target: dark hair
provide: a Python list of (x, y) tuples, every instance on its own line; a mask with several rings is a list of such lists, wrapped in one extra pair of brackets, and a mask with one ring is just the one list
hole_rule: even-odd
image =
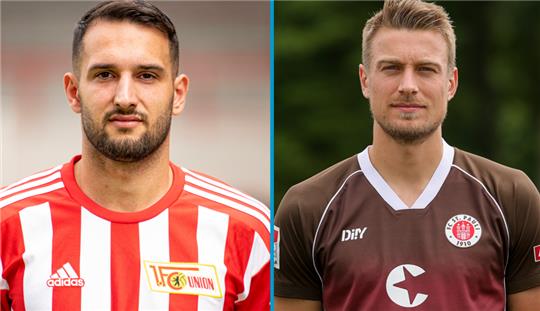
[(178, 73), (179, 61), (179, 46), (175, 28), (170, 19), (160, 10), (152, 4), (141, 0), (134, 0), (132, 1), (106, 1), (100, 3), (85, 14), (76, 25), (74, 32), (72, 48), (72, 65), (75, 72), (79, 71), (80, 60), (83, 38), (86, 32), (93, 21), (100, 19), (111, 21), (127, 21), (157, 29), (168, 37), (171, 60), (174, 77)]

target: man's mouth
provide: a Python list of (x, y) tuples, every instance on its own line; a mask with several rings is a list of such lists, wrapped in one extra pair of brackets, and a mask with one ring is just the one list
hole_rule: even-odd
[(114, 126), (124, 128), (133, 128), (143, 123), (143, 121), (139, 116), (135, 115), (125, 115), (115, 114), (109, 118), (109, 122), (111, 122)]
[(390, 105), (391, 107), (399, 110), (402, 112), (416, 112), (422, 109), (424, 109), (427, 107), (424, 105), (413, 103), (404, 103), (396, 102), (398, 103), (393, 103)]

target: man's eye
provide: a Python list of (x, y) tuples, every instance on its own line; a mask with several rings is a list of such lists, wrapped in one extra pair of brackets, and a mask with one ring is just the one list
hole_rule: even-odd
[(418, 68), (419, 71), (428, 72), (436, 72), (436, 70), (434, 68), (430, 67), (423, 66)]
[(382, 68), (383, 71), (394, 71), (399, 70), (399, 66), (395, 65), (387, 65)]
[(142, 73), (141, 75), (140, 73), (140, 78), (144, 80), (149, 80), (156, 79), (156, 76), (154, 74), (148, 73)]
[(111, 72), (101, 72), (97, 74), (96, 73), (96, 77), (100, 79), (107, 80), (107, 79), (111, 79), (113, 76)]

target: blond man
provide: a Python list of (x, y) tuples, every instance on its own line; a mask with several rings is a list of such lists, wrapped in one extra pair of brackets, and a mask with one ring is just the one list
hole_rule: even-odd
[(530, 179), (523, 173), (450, 146), (443, 139), (441, 125), (446, 115), (448, 102), (454, 97), (458, 87), (458, 72), (455, 61), (455, 37), (448, 14), (440, 6), (415, 0), (386, 1), (383, 9), (367, 21), (363, 33), (363, 63), (358, 70), (363, 94), (369, 101), (373, 119), (373, 143), (361, 152), (292, 187), (282, 201), (276, 215), (277, 246), (275, 255), (275, 302), (276, 310), (459, 310), (531, 310), (540, 310), (540, 195)]

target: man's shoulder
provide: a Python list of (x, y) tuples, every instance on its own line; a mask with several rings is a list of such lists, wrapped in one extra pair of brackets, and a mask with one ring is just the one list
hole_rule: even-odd
[(536, 197), (535, 200), (538, 200), (538, 191), (533, 183), (530, 179), (523, 171), (501, 164), (478, 155), (473, 154), (456, 148), (454, 162), (454, 166), (467, 175), (486, 188), (486, 189), (499, 203), (503, 203), (503, 206), (508, 205), (504, 203), (513, 202), (528, 198)]
[[(305, 180), (291, 187), (285, 195), (280, 205), (279, 209), (287, 209), (292, 207), (304, 210), (305, 209), (312, 210), (310, 209), (322, 210), (326, 204), (345, 182), (351, 176), (361, 172), (356, 154), (333, 165)], [(301, 211), (301, 215), (308, 211)]]
[(291, 187), (289, 192), (296, 193), (302, 195), (314, 195), (327, 192), (331, 193), (338, 189), (349, 176), (354, 173), (360, 171), (360, 169), (357, 158), (357, 155), (354, 155), (333, 165), (303, 181)]
[(531, 181), (523, 171), (501, 164), (481, 156), (455, 148), (456, 152), (455, 154), (454, 165), (462, 171), (478, 180), (488, 186), (497, 186), (497, 184), (519, 184), (528, 183)]
[(181, 167), (185, 177), (184, 190), (198, 206), (202, 206), (213, 211), (227, 215), (231, 223), (232, 227), (238, 230), (253, 230), (268, 237), (270, 225), (270, 210), (266, 205), (249, 195), (235, 188), (219, 179), (200, 172)]
[(64, 184), (62, 179), (61, 172), (63, 165), (59, 165), (52, 168), (30, 175), (0, 189), (0, 209), (2, 222), (15, 215), (25, 208), (39, 205), (43, 203), (53, 201), (57, 195), (59, 190), (64, 188)]

